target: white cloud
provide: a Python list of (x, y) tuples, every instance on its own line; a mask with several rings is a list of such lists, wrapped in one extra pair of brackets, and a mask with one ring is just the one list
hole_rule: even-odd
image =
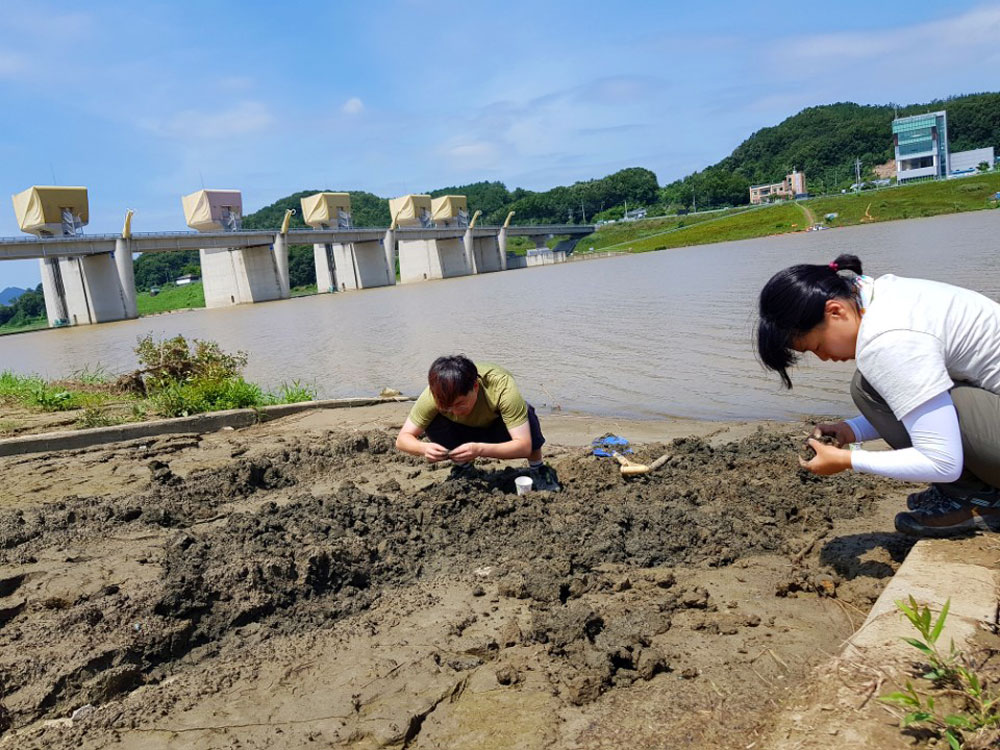
[(236, 135), (244, 135), (264, 131), (274, 123), (275, 119), (266, 105), (257, 101), (244, 101), (226, 110), (211, 112), (195, 110), (183, 110), (162, 119), (147, 118), (140, 121), (140, 126), (156, 134), (164, 137), (184, 140), (191, 139), (223, 139)]
[(956, 61), (948, 51), (959, 53), (963, 59), (974, 58), (993, 48), (1000, 33), (1000, 6), (977, 8), (950, 18), (895, 28), (861, 32), (846, 32), (800, 36), (786, 44), (777, 45), (771, 57), (775, 63), (783, 66), (810, 65), (828, 66), (849, 61), (874, 60), (878, 61), (903, 59), (908, 63), (921, 64), (912, 71), (918, 76), (923, 66)]
[(345, 114), (353, 116), (361, 113), (364, 109), (364, 105), (361, 99), (357, 97), (351, 97), (345, 101), (340, 110)]

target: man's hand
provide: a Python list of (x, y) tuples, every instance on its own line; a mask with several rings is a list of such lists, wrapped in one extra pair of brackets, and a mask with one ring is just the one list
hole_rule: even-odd
[(810, 461), (806, 461), (799, 457), (800, 466), (814, 474), (825, 476), (836, 474), (851, 467), (850, 451), (830, 445), (825, 444), (814, 438), (810, 438), (807, 443), (815, 450), (816, 454)]
[(424, 455), (429, 462), (436, 463), (449, 457), (449, 452), (447, 448), (437, 443), (430, 442), (423, 445)]
[(482, 443), (469, 442), (461, 445), (451, 451), (450, 458), (457, 463), (466, 463), (482, 455)]
[(832, 423), (820, 423), (816, 425), (813, 430), (812, 437), (819, 438), (826, 436), (833, 437), (836, 442), (836, 447), (840, 448), (856, 441), (856, 437), (852, 429), (848, 423), (843, 421)]

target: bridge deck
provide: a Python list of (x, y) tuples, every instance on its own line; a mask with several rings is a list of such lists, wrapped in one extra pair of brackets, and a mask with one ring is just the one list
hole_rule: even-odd
[[(204, 233), (188, 232), (134, 233), (130, 243), (132, 252), (142, 253), (182, 251), (206, 248), (242, 248), (267, 246), (273, 243), (278, 230), (244, 230), (246, 231)], [(52, 257), (71, 257), (101, 254), (113, 252), (120, 235), (103, 234), (69, 237), (35, 238), (0, 238), (0, 260), (10, 260)], [(292, 229), (287, 234), (287, 244), (340, 244), (382, 240), (387, 228), (353, 228), (349, 229)], [(507, 227), (508, 236), (568, 235), (575, 236), (592, 234), (596, 228), (592, 225), (520, 225)], [(403, 227), (395, 231), (397, 241), (458, 238), (465, 236), (465, 228), (415, 228)], [(473, 229), (473, 237), (495, 236), (501, 228), (492, 226), (478, 226)]]

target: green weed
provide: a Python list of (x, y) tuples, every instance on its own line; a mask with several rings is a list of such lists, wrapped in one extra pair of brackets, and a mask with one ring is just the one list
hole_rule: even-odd
[(317, 395), (316, 389), (306, 385), (297, 380), (290, 383), (282, 383), (278, 390), (275, 392), (268, 394), (268, 403), (273, 404), (284, 404), (297, 403), (315, 400)]
[(87, 407), (83, 409), (81, 416), (76, 421), (76, 426), (82, 429), (101, 427), (105, 427), (120, 424), (124, 421), (121, 418), (110, 415), (103, 409), (99, 407)]
[(28, 398), (29, 404), (40, 408), (44, 411), (63, 411), (78, 408), (80, 404), (79, 394), (63, 389), (55, 388), (44, 383), (31, 388)]
[[(906, 712), (900, 721), (903, 728), (922, 725), (944, 738), (952, 750), (960, 750), (966, 741), (966, 735), (1000, 726), (1000, 696), (974, 669), (969, 659), (951, 641), (947, 650), (943, 650), (937, 645), (950, 609), (950, 598), (935, 619), (928, 606), (921, 608), (911, 594), (907, 602), (897, 601), (896, 605), (922, 638), (902, 638), (905, 642), (917, 649), (927, 660), (927, 670), (921, 677), (931, 683), (931, 692), (921, 692), (908, 680), (903, 689), (881, 697), (880, 701), (898, 706)], [(958, 698), (949, 702), (950, 712), (941, 714), (937, 701), (943, 696)]]
[(111, 381), (112, 377), (103, 365), (98, 363), (92, 367), (87, 365), (71, 374), (70, 380), (86, 385), (104, 385)]

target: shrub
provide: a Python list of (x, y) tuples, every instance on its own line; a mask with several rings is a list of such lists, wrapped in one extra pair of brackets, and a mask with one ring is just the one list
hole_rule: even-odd
[(118, 382), (123, 390), (141, 393), (152, 393), (178, 382), (199, 380), (220, 381), (239, 376), (247, 361), (247, 355), (243, 351), (232, 354), (224, 353), (216, 342), (195, 339), (193, 349), (186, 339), (180, 335), (161, 341), (154, 341), (151, 334), (139, 339), (135, 351), (141, 368), (120, 378)]

